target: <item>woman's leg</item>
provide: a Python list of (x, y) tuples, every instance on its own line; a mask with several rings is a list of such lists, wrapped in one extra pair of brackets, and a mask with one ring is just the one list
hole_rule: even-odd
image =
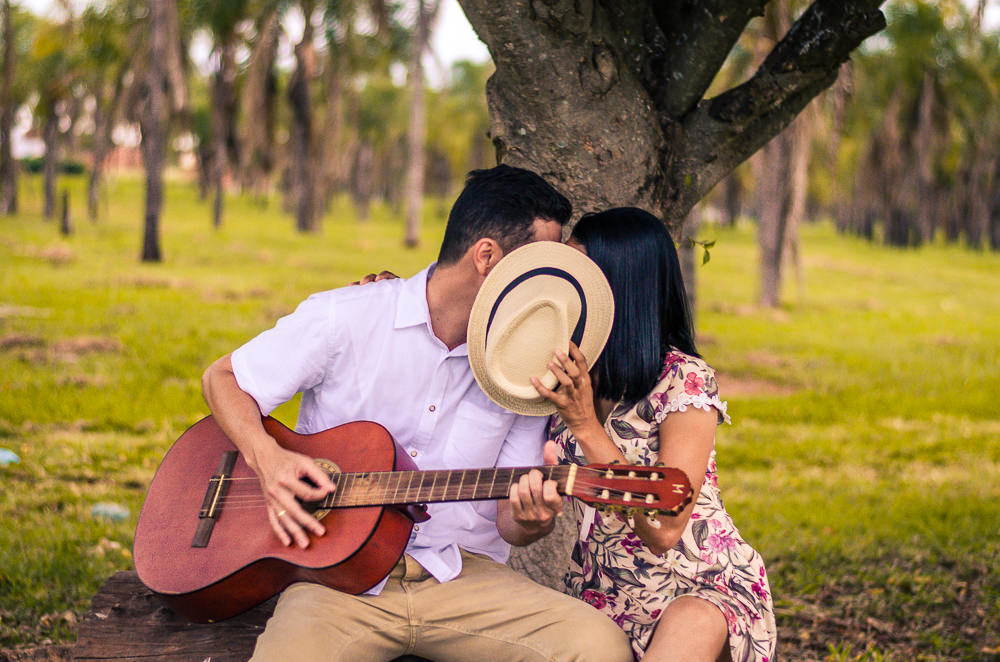
[(719, 608), (705, 600), (688, 596), (679, 598), (671, 602), (660, 618), (656, 629), (643, 658), (643, 662), (665, 662), (670, 661), (699, 662), (712, 662), (729, 659), (727, 622)]

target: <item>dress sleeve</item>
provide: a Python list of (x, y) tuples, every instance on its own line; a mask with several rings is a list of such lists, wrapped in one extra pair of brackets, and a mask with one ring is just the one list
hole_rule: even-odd
[(731, 423), (727, 410), (727, 403), (720, 399), (718, 386), (713, 369), (702, 360), (679, 352), (671, 352), (667, 355), (660, 381), (649, 396), (649, 403), (652, 408), (655, 422), (658, 426), (671, 413), (677, 411), (686, 411), (688, 407), (694, 407), (710, 411), (714, 408), (718, 414), (718, 423)]

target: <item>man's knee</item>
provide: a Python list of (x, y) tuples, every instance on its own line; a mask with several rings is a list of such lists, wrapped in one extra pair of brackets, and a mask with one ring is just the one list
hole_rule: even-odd
[(582, 662), (634, 662), (629, 638), (620, 627), (604, 614), (586, 604), (581, 602), (584, 609), (578, 611), (561, 625), (566, 657), (561, 656), (557, 659), (578, 660)]

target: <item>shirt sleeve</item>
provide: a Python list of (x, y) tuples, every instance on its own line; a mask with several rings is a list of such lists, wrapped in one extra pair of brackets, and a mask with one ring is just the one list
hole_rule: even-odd
[(333, 355), (334, 340), (333, 309), (328, 294), (320, 293), (312, 296), (300, 304), (294, 312), (280, 319), (273, 328), (263, 332), (233, 352), (232, 357), (233, 370), (239, 387), (254, 398), (263, 414), (267, 415), (277, 407), (292, 398), (296, 393), (313, 388), (322, 383)]
[(694, 407), (710, 411), (714, 409), (718, 415), (718, 424), (731, 422), (727, 410), (727, 403), (721, 400), (714, 370), (701, 359), (678, 352), (672, 352), (667, 355), (661, 380), (648, 397), (656, 425), (661, 424), (671, 412), (686, 411), (688, 407)]
[(543, 464), (542, 450), (546, 439), (547, 416), (529, 416), (517, 415), (514, 420), (502, 446), (496, 463), (496, 467), (539, 466)]

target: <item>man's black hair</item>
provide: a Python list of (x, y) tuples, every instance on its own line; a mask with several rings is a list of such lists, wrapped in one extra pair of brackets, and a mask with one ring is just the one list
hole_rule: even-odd
[(485, 237), (496, 240), (505, 254), (531, 241), (534, 236), (533, 224), (536, 218), (557, 222), (564, 226), (569, 219), (573, 208), (568, 200), (534, 172), (522, 168), (500, 165), (493, 168), (470, 171), (467, 177), (465, 187), (451, 209), (438, 259), (439, 264), (450, 264), (458, 261), (476, 241)]
[(616, 402), (622, 398), (631, 405), (648, 395), (658, 381), (667, 352), (672, 348), (697, 357), (691, 318), (679, 262), (674, 244), (663, 223), (649, 212), (636, 208), (617, 208), (594, 214), (585, 214), (573, 228), (572, 237), (585, 247), (588, 255), (603, 271), (611, 287), (615, 303), (614, 322), (605, 349), (593, 367), (597, 370), (595, 390), (598, 397)]

